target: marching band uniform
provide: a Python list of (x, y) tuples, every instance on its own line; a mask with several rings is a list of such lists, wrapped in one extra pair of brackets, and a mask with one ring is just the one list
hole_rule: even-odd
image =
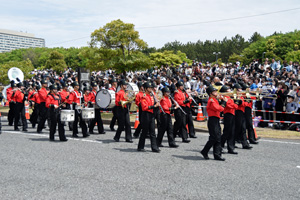
[[(179, 136), (183, 137), (182, 138), (182, 142), (187, 143), (191, 142), (189, 141), (191, 140), (187, 140), (188, 136), (187, 134), (186, 121), (186, 117), (182, 111), (180, 110), (182, 109), (176, 109), (175, 112), (175, 120), (176, 120), (174, 124), (173, 133), (174, 135), (178, 133), (176, 132), (179, 131)], [(184, 93), (179, 88), (180, 86), (184, 86), (182, 82), (177, 82), (176, 85), (177, 89), (174, 94), (174, 99), (184, 110), (186, 106), (187, 105), (185, 104), (189, 102), (189, 100), (186, 100)]]
[(218, 90), (212, 86), (209, 86), (206, 91), (210, 95), (207, 106), (208, 120), (209, 139), (208, 141), (201, 152), (201, 153), (205, 159), (209, 159), (208, 154), (209, 151), (212, 146), (213, 148), (214, 159), (222, 161), (226, 160), (221, 156), (222, 147), (221, 149), (221, 135), (220, 118), (220, 114), (224, 109), (225, 105), (226, 107), (226, 103), (224, 100), (221, 105), (219, 103), (217, 99), (210, 94)]
[[(157, 128), (158, 129), (159, 129), (161, 125), (160, 116), (160, 108), (158, 107), (154, 107), (156, 108), (153, 108), (154, 119), (156, 120)], [(159, 101), (157, 95), (155, 91), (156, 86), (157, 87), (154, 81), (153, 83), (151, 83), (153, 86), (153, 96), (154, 94), (156, 98), (156, 99), (155, 98), (154, 100), (155, 105), (157, 103), (156, 100), (157, 98), (158, 102)]]
[[(95, 118), (91, 120), (89, 128), (89, 132), (90, 134), (94, 134), (93, 130), (97, 122), (98, 132), (100, 134), (105, 134), (104, 130), (103, 123), (101, 116), (100, 108), (96, 107), (95, 108)], [(90, 93), (89, 96), (90, 99), (88, 100), (91, 102), (95, 105), (96, 103), (96, 99), (97, 91), (93, 89)], [(92, 82), (92, 87), (97, 87), (97, 83), (96, 82)]]
[(139, 115), (139, 120), (140, 122), (133, 135), (134, 135), (135, 138), (138, 138), (142, 129), (142, 122), (141, 124), (142, 118), (141, 120), (142, 116), (142, 112), (141, 101), (144, 95), (143, 89), (142, 86), (142, 82), (138, 82), (138, 86), (140, 90), (136, 95), (135, 102), (136, 106), (138, 107)]
[(256, 98), (255, 97), (251, 97), (248, 101), (248, 99), (245, 100), (246, 104), (245, 109), (245, 114), (246, 128), (248, 131), (248, 139), (251, 145), (252, 144), (258, 144), (258, 142), (256, 140), (254, 131), (253, 126), (252, 114), (253, 102), (252, 100), (256, 100)]
[(9, 107), (8, 118), (9, 126), (12, 126), (14, 121), (15, 111), (15, 103), (12, 99), (12, 95), (16, 92), (15, 91), (16, 86), (14, 81), (11, 81), (11, 87), (8, 88), (6, 92), (7, 92), (7, 99), (9, 103)]
[[(231, 100), (229, 96), (225, 96), (228, 100), (225, 107), (223, 112), (224, 114), (224, 124), (223, 133), (221, 137), (221, 145), (224, 149), (225, 142), (227, 141), (227, 145), (228, 153), (232, 154), (236, 154), (238, 153), (234, 151), (235, 145), (234, 129), (235, 125), (235, 111), (238, 107), (238, 106), (234, 101), (232, 98)], [(226, 86), (222, 86), (220, 92), (227, 92), (227, 90), (230, 89)]]
[(26, 98), (25, 94), (21, 91), (21, 87), (23, 87), (23, 85), (22, 83), (18, 83), (17, 85), (19, 88), (19, 89), (15, 91), (15, 93), (12, 98), (13, 98), (13, 101), (16, 102), (15, 109), (14, 126), (14, 130), (19, 131), (18, 127), (18, 123), (20, 118), (21, 117), (23, 129), (21, 130), (26, 131), (27, 131), (27, 121), (25, 115), (25, 109), (24, 102), (26, 99)]
[(73, 123), (73, 134), (72, 136), (77, 138), (78, 136), (78, 123), (80, 123), (80, 126), (82, 130), (83, 137), (88, 137), (89, 135), (87, 132), (87, 126), (85, 122), (83, 121), (82, 116), (80, 113), (80, 109), (77, 109), (76, 105), (77, 106), (81, 107), (81, 105), (82, 93), (75, 89), (75, 86), (79, 86), (78, 82), (74, 81), (76, 82), (73, 82), (74, 91), (69, 95), (68, 104), (73, 105), (73, 110), (75, 110), (75, 119)]
[(46, 85), (49, 83), (45, 80), (42, 80), (42, 85), (43, 87), (38, 91), (40, 103), (39, 110), (39, 118), (40, 120), (38, 124), (37, 131), (39, 133), (41, 133), (43, 128), (44, 128), (46, 119), (47, 119), (48, 113), (48, 109), (46, 107), (45, 102), (46, 104), (46, 99), (48, 95), (48, 91), (46, 89)]
[[(190, 138), (198, 138), (195, 135), (195, 131), (193, 121), (193, 119), (191, 107), (192, 100), (190, 100), (186, 103), (186, 107), (184, 107), (184, 110), (187, 115), (186, 116), (186, 123), (188, 126), (189, 133), (188, 134)], [(189, 97), (187, 93), (185, 93), (185, 94), (186, 99), (190, 98)]]
[(40, 88), (40, 86), (38, 85), (36, 85), (36, 90), (32, 90), (32, 92), (33, 93), (29, 94), (29, 99), (32, 103), (31, 102), (32, 106), (32, 110), (33, 109), (32, 113), (30, 117), (30, 121), (32, 125), (32, 128), (36, 128), (35, 127), (37, 123), (39, 112), (39, 105), (40, 103), (39, 98), (38, 91)]
[[(110, 123), (110, 127), (111, 131), (115, 131), (114, 126), (117, 119), (116, 107), (115, 105), (112, 109), (113, 116)], [(116, 92), (116, 86), (115, 88), (113, 84), (109, 89), (110, 90), (111, 90), (115, 92)], [(114, 79), (112, 79), (111, 82), (112, 84), (117, 81)]]
[(160, 147), (164, 146), (161, 144), (163, 139), (164, 133), (167, 131), (168, 142), (170, 147), (177, 148), (178, 146), (177, 144), (176, 146), (175, 140), (173, 134), (173, 129), (171, 115), (171, 111), (175, 110), (174, 109), (174, 106), (173, 108), (172, 103), (168, 96), (169, 95), (165, 95), (167, 92), (167, 94), (171, 92), (170, 91), (166, 86), (162, 91), (164, 95), (160, 102), (162, 108), (165, 113), (165, 114), (161, 112), (160, 117), (161, 121), (161, 125), (158, 129), (157, 141), (157, 145)]
[[(57, 85), (53, 84), (55, 85), (51, 85), (50, 88), (51, 92), (50, 93), (47, 97), (46, 102), (46, 107), (49, 109), (50, 113), (50, 119), (51, 123), (50, 124), (50, 128), (49, 137), (50, 141), (54, 141), (54, 136), (56, 131), (56, 127), (58, 124), (58, 129), (60, 141), (67, 141), (66, 137), (65, 136), (64, 124), (60, 119), (59, 107), (61, 103), (61, 96), (53, 91), (54, 90), (58, 90)], [(56, 105), (59, 108), (55, 108)]]
[[(117, 115), (118, 124), (118, 128), (114, 137), (115, 142), (119, 142), (120, 136), (123, 130), (124, 131), (125, 129), (125, 134), (126, 142), (132, 143), (131, 127), (130, 124), (129, 111), (127, 105), (125, 105), (123, 109), (123, 106), (122, 108), (121, 101), (126, 101), (125, 96), (125, 92), (122, 88), (120, 91), (116, 93), (116, 97), (115, 99)], [(123, 85), (127, 85), (128, 84), (124, 81), (126, 80), (121, 80), (119, 85), (122, 87)]]
[[(155, 152), (159, 153), (160, 151), (157, 145), (155, 133), (155, 125), (153, 109), (155, 107), (154, 104), (154, 100), (153, 96), (151, 96), (149, 92), (146, 92), (143, 97), (141, 101), (141, 106), (143, 111), (142, 122), (142, 132), (139, 139), (138, 147), (138, 151), (144, 151), (145, 141), (147, 134), (151, 135), (150, 136), (151, 148), (153, 152)], [(146, 82), (144, 85), (145, 90), (147, 90), (147, 88), (151, 88), (153, 87), (151, 83)]]

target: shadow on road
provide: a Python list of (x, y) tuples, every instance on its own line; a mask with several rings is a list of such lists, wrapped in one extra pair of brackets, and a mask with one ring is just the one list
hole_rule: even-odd
[(201, 155), (197, 156), (186, 156), (176, 155), (172, 155), (173, 157), (180, 158), (186, 160), (206, 160), (200, 156)]
[(117, 148), (113, 148), (113, 149), (123, 152), (135, 153), (139, 153), (138, 152), (136, 148), (129, 148), (125, 149)]
[[(43, 141), (50, 142), (49, 139), (50, 138), (28, 138), (32, 141)], [(51, 141), (52, 143), (55, 142), (61, 142), (58, 140), (54, 140), (56, 141)]]
[(96, 141), (99, 141), (105, 144), (114, 143), (118, 143), (116, 142), (112, 139), (108, 139), (104, 140), (96, 139)]

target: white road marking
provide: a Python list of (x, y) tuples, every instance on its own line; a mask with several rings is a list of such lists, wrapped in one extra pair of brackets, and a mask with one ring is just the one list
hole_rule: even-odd
[(260, 139), (259, 141), (268, 142), (276, 143), (287, 144), (291, 144), (300, 145), (300, 143), (292, 142), (281, 141), (273, 140)]
[(300, 168), (300, 166), (297, 166), (297, 168)]
[[(3, 132), (17, 134), (28, 136), (46, 137), (47, 139), (49, 136), (50, 135), (37, 134), (33, 133), (29, 133), (14, 131), (1, 131)], [(104, 142), (100, 141), (93, 140), (83, 139), (77, 138), (67, 137), (68, 140), (80, 141), (93, 143), (97, 143), (101, 144)]]

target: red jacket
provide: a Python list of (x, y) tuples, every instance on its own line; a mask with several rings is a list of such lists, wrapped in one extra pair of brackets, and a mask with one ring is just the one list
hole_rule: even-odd
[(250, 99), (252, 99), (249, 103), (247, 102), (245, 102), (245, 107), (250, 107), (252, 110), (253, 106), (253, 101), (252, 100), (256, 100), (256, 97), (252, 97), (254, 96), (250, 97)]
[(235, 115), (235, 111), (238, 107), (238, 105), (234, 103), (234, 100), (232, 99), (229, 98), (231, 97), (225, 96), (229, 99), (228, 100), (226, 104), (226, 108), (225, 106), (223, 113), (224, 111), (224, 114), (229, 113), (233, 115)]
[(35, 90), (31, 90), (28, 94), (28, 100), (32, 101), (34, 95), (31, 94), (34, 94)]
[[(170, 108), (172, 107), (172, 103), (170, 99), (168, 98), (170, 97), (164, 96), (163, 97), (160, 101), (161, 106), (163, 109), (165, 113), (169, 114), (171, 113)], [(160, 110), (162, 113), (161, 109)]]
[(111, 90), (112, 90), (116, 92), (116, 88), (115, 87), (111, 87), (111, 88), (108, 89)]
[(70, 98), (68, 97), (70, 93), (68, 91), (64, 90), (60, 91), (59, 93), (61, 97), (61, 102), (63, 103), (68, 102), (67, 97)]
[(36, 92), (33, 97), (32, 100), (33, 101), (38, 104), (40, 104), (40, 100), (38, 92)]
[(68, 101), (68, 104), (77, 103), (75, 104), (80, 103), (81, 103), (80, 101), (81, 97), (82, 97), (80, 92), (79, 91), (75, 91), (74, 89), (74, 91), (70, 93)]
[(14, 97), (13, 98), (12, 97), (13, 101), (20, 103), (24, 103), (24, 94), (19, 90), (18, 89), (15, 93)]
[[(87, 106), (89, 101), (91, 101), (91, 95), (89, 94), (91, 94), (90, 92), (87, 96), (86, 94), (83, 95), (84, 97), (85, 106)], [(93, 95), (92, 94), (92, 96), (93, 96)]]
[(38, 92), (40, 101), (41, 103), (46, 102), (47, 97), (48, 93), (49, 92), (45, 89), (47, 88), (41, 88)]
[[(124, 98), (125, 92), (124, 90), (121, 90), (115, 94), (116, 98), (115, 97), (115, 102), (116, 106), (120, 106), (122, 105), (118, 102), (122, 101), (126, 101), (125, 96)], [(127, 108), (127, 105), (125, 105), (125, 108)]]
[(92, 90), (89, 94), (89, 100), (90, 102), (94, 102), (95, 104), (95, 100), (97, 93), (97, 91), (96, 90)]
[(217, 99), (215, 98), (210, 97), (207, 104), (207, 113), (209, 117), (213, 117), (212, 116), (220, 118), (220, 113), (225, 109), (220, 105), (219, 104), (219, 103)]
[(181, 90), (177, 90), (176, 92), (175, 90), (174, 99), (174, 100), (178, 102), (178, 104), (182, 107), (186, 107), (186, 104), (182, 103), (184, 102), (186, 98), (185, 99), (185, 95)]
[(142, 98), (144, 94), (143, 92), (139, 91), (138, 95), (137, 93), (136, 95), (135, 102), (137, 106), (139, 106), (141, 102)]
[(60, 98), (61, 99), (59, 95), (55, 95), (54, 93), (51, 93), (52, 95), (49, 94), (46, 99), (46, 107), (49, 108), (52, 106), (50, 105), (54, 105), (59, 106), (60, 102)]
[(149, 109), (150, 106), (154, 106), (154, 100), (153, 96), (150, 96), (150, 94), (146, 94), (146, 92), (141, 101), (141, 106), (143, 111), (147, 111), (148, 112), (153, 113), (153, 109)]
[(239, 111), (245, 112), (246, 103), (243, 99), (245, 98), (241, 97), (240, 97), (242, 100), (242, 104), (237, 106), (239, 107), (235, 110), (241, 110)]
[[(186, 105), (185, 103), (186, 107), (189, 107), (190, 109), (192, 101), (191, 99)], [(190, 98), (189, 97), (187, 93), (185, 93), (185, 94), (186, 99)]]
[(7, 99), (9, 103), (12, 99), (12, 93), (13, 95), (12, 87), (9, 87), (6, 91), (7, 95)]

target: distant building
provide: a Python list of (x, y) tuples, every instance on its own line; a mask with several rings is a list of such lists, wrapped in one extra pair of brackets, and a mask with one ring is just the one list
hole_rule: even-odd
[(0, 53), (4, 52), (8, 52), (15, 49), (25, 48), (44, 47), (45, 47), (45, 40), (41, 38), (38, 38), (34, 37), (34, 34), (21, 32), (14, 31), (8, 30), (0, 29)]

